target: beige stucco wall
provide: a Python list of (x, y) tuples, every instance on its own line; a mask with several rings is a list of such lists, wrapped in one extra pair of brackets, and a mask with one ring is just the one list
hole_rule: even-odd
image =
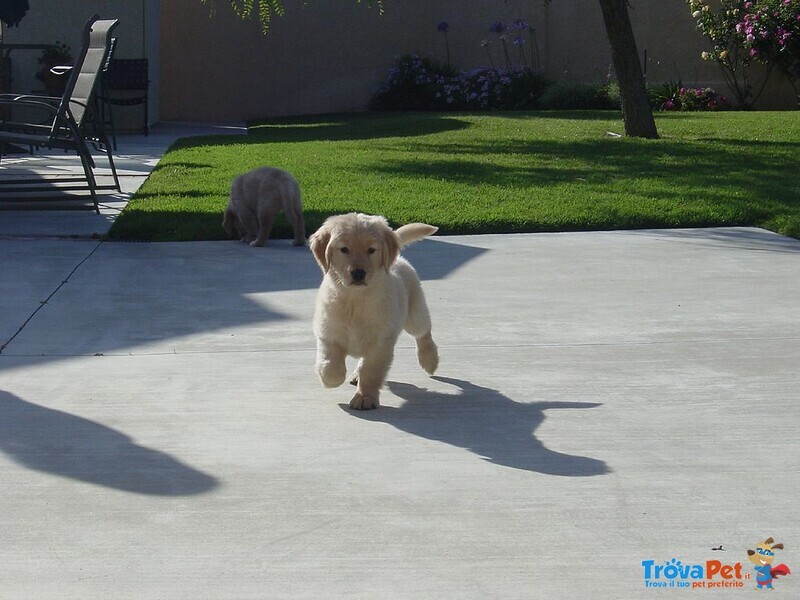
[[(492, 21), (522, 18), (535, 27), (541, 68), (553, 78), (589, 82), (605, 82), (611, 67), (610, 52), (597, 0), (486, 0), (385, 0), (385, 14), (354, 0), (284, 0), (287, 15), (274, 18), (270, 32), (264, 37), (257, 20), (242, 21), (231, 12), (228, 0), (217, 0), (216, 16), (210, 18), (210, 5), (197, 0), (29, 0), (31, 7), (19, 28), (4, 30), (6, 42), (66, 42), (76, 49), (82, 25), (91, 13), (119, 18), (117, 57), (149, 57), (151, 66), (151, 117), (169, 120), (227, 121), (274, 116), (364, 110), (371, 94), (385, 77), (396, 56), (412, 52), (445, 61), (444, 36), (435, 29), (438, 22), (448, 21), (451, 61), (458, 69), (486, 65), (489, 61), (481, 41), (488, 38), (495, 66), (504, 64), (498, 37), (487, 30)], [(699, 58), (707, 43), (695, 27), (684, 0), (632, 0), (630, 10), (640, 54), (647, 52), (647, 76), (651, 85), (680, 80), (685, 85), (710, 85), (725, 92), (718, 67)], [(14, 53), (15, 90), (35, 90), (36, 52)], [(774, 85), (765, 95), (761, 106), (792, 108), (788, 86)], [(530, 37), (525, 49), (530, 57)]]
[[(3, 29), (3, 43), (25, 43), (48, 44), (58, 41), (71, 46), (74, 55), (78, 53), (81, 43), (81, 33), (87, 20), (96, 13), (102, 18), (114, 18), (120, 21), (113, 34), (117, 39), (114, 57), (119, 58), (149, 58), (151, 63), (151, 78), (153, 85), (151, 104), (153, 120), (157, 118), (157, 82), (158, 0), (29, 0), (30, 8), (17, 27)], [(26, 50), (14, 50), (11, 54), (12, 62), (13, 92), (28, 92), (42, 89), (42, 84), (34, 77), (39, 68), (37, 61), (40, 51)], [(139, 125), (141, 117), (132, 107), (129, 111), (119, 109), (119, 126), (125, 128), (127, 121)]]
[[(487, 31), (491, 21), (509, 22), (519, 16), (535, 26), (542, 69), (555, 78), (599, 83), (607, 78), (612, 60), (597, 0), (552, 0), (548, 6), (541, 0), (469, 0), (386, 0), (384, 15), (352, 0), (316, 0), (305, 6), (298, 0), (285, 0), (286, 16), (274, 19), (269, 35), (263, 36), (255, 19), (243, 22), (231, 12), (226, 1), (218, 0), (216, 16), (210, 19), (208, 6), (197, 0), (174, 0), (161, 3), (162, 114), (166, 118), (198, 120), (246, 119), (279, 115), (361, 110), (397, 56), (411, 51), (445, 60), (444, 36), (435, 29), (438, 22), (448, 21), (452, 63), (461, 69), (488, 64), (486, 49), (479, 46), (482, 39), (490, 39), (495, 65), (503, 62), (498, 39)], [(650, 84), (679, 80), (685, 85), (711, 85), (723, 91), (724, 84), (716, 65), (700, 60), (707, 43), (695, 27), (684, 0), (632, 0), (630, 12), (641, 55), (647, 50), (647, 73)]]
[[(4, 28), (3, 39), (5, 43), (37, 43), (48, 44), (58, 41), (68, 44), (76, 54), (81, 44), (80, 36), (84, 25), (92, 14), (97, 13), (103, 18), (117, 18), (120, 22), (114, 32), (117, 39), (115, 57), (140, 57), (145, 55), (144, 0), (29, 0), (30, 9), (17, 28)], [(38, 69), (37, 61), (38, 51), (19, 50), (12, 52), (14, 85), (15, 91), (28, 91), (37, 85), (41, 87), (33, 75)]]

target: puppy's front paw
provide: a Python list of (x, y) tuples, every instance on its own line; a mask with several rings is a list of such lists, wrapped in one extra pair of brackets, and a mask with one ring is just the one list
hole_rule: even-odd
[(365, 396), (360, 393), (356, 393), (350, 402), (349, 407), (355, 410), (371, 410), (379, 407), (379, 401), (377, 397), (373, 398), (368, 396)]
[(338, 361), (322, 360), (317, 365), (317, 370), (321, 381), (326, 388), (339, 387), (345, 380), (346, 376), (346, 367), (343, 361)]

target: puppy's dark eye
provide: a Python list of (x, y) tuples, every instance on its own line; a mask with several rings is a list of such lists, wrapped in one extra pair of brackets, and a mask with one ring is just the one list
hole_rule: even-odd
[(348, 254), (349, 252), (349, 248), (345, 247), (343, 247), (339, 250), (344, 254)]
[(367, 252), (369, 253), (367, 254), (373, 254), (377, 251), (376, 250), (375, 248), (368, 248)]

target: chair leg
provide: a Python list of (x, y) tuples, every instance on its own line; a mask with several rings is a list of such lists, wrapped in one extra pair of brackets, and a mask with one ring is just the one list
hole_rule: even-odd
[(101, 132), (105, 133), (107, 124), (109, 127), (114, 150), (117, 151), (117, 143), (112, 103), (105, 93), (98, 100), (100, 107), (100, 126)]
[(105, 147), (106, 151), (107, 158), (112, 172), (113, 177), (117, 191), (121, 193), (121, 186), (113, 158), (112, 151), (107, 139), (103, 139), (103, 146)]
[(113, 150), (116, 151), (117, 149), (117, 142), (115, 126), (113, 112), (113, 107), (109, 102), (108, 107), (109, 118), (108, 122), (110, 127), (111, 133), (111, 137), (113, 144)]
[(100, 214), (99, 206), (96, 189), (96, 182), (93, 171), (94, 162), (87, 148), (85, 146), (82, 148), (78, 148), (77, 152), (81, 160), (81, 162), (87, 182), (96, 214)]

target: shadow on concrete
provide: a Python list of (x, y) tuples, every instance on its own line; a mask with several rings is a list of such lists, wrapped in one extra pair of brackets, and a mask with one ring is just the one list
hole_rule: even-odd
[(364, 420), (387, 423), (401, 430), (423, 438), (442, 442), (471, 451), (491, 463), (508, 467), (551, 475), (574, 477), (602, 475), (611, 472), (604, 461), (588, 457), (563, 454), (545, 447), (534, 435), (535, 430), (545, 420), (544, 411), (554, 409), (583, 409), (601, 406), (596, 403), (554, 402), (518, 403), (495, 390), (453, 378), (432, 377), (436, 380), (458, 388), (460, 392), (456, 394), (435, 392), (404, 383), (388, 382), (388, 388), (405, 402), (398, 408), (383, 406), (378, 410), (365, 412), (350, 411), (346, 404), (343, 409)]
[(186, 465), (164, 452), (138, 445), (128, 436), (116, 430), (78, 416), (33, 404), (7, 392), (0, 391), (0, 450), (17, 463), (32, 470), (132, 493), (160, 496), (188, 496), (209, 492), (218, 486), (218, 481), (213, 477)]
[[(55, 292), (47, 288), (30, 298), (30, 312), (22, 310), (0, 317), (0, 332), (20, 332), (10, 339), (0, 339), (0, 356), (16, 356), (14, 367), (23, 363), (36, 364), (69, 356), (108, 355), (166, 340), (183, 338), (202, 333), (227, 331), (247, 325), (298, 319), (270, 301), (268, 293), (301, 290), (316, 290), (323, 276), (308, 248), (295, 248), (285, 241), (257, 249), (234, 241), (198, 247), (191, 244), (141, 244), (131, 253), (131, 245), (102, 243), (96, 252), (71, 273), (52, 277), (60, 284)], [(404, 251), (424, 280), (442, 279), (488, 251), (478, 247), (434, 240), (423, 240)], [(23, 260), (18, 268), (11, 268), (0, 277), (0, 290), (20, 291), (31, 267)], [(309, 336), (313, 308), (309, 307), (307, 315)], [(8, 367), (0, 362), (0, 370)]]
[(788, 253), (800, 253), (800, 240), (773, 233), (765, 230), (736, 228), (718, 228), (699, 231), (690, 229), (663, 230), (642, 232), (643, 234), (652, 236), (656, 234), (659, 238), (679, 242), (683, 244), (692, 244), (729, 250)]
[(403, 248), (402, 255), (411, 262), (423, 282), (428, 281), (445, 279), (464, 266), (489, 251), (478, 246), (441, 241), (434, 237), (417, 242), (410, 246)]

